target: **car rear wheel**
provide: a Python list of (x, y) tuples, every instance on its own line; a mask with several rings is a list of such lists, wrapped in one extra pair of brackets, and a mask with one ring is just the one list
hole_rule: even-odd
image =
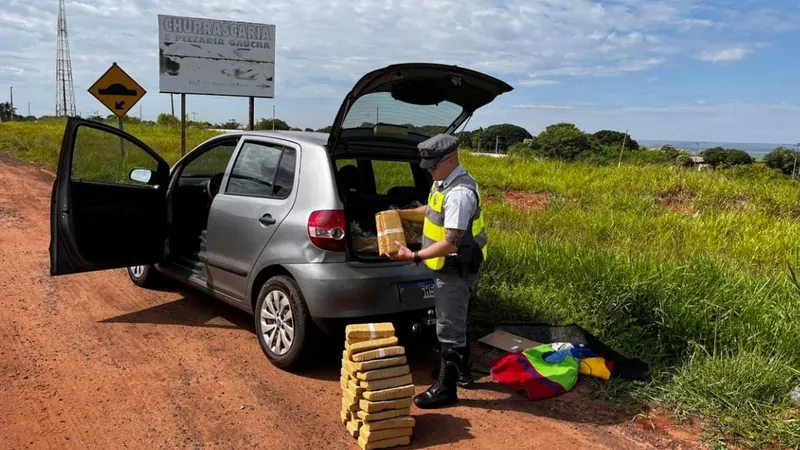
[(285, 370), (298, 369), (308, 366), (316, 346), (318, 333), (310, 317), (307, 306), (300, 290), (295, 281), (289, 277), (281, 275), (269, 279), (260, 289), (254, 312), (256, 334), (261, 348), (264, 353), (273, 365)]
[(131, 266), (127, 268), (128, 275), (132, 282), (138, 286), (145, 288), (150, 288), (158, 286), (163, 280), (163, 276), (151, 265), (140, 265), (136, 266)]

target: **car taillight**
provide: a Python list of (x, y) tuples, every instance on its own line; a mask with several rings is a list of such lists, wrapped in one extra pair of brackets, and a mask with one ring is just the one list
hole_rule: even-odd
[(345, 218), (343, 210), (326, 210), (322, 211), (314, 211), (310, 216), (308, 222), (308, 234), (313, 244), (317, 247), (323, 250), (339, 252), (344, 252), (346, 247), (345, 234)]

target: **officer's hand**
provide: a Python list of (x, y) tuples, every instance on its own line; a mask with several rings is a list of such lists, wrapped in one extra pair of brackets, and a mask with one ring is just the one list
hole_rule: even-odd
[(398, 253), (394, 255), (390, 255), (391, 260), (404, 261), (413, 261), (413, 252), (405, 246), (401, 245), (399, 241), (395, 241), (395, 243), (398, 247)]

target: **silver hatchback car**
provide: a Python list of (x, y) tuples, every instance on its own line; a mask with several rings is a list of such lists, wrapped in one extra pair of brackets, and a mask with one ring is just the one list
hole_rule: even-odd
[(71, 117), (65, 130), (51, 204), (51, 276), (127, 267), (130, 278), (139, 286), (153, 286), (165, 276), (183, 282), (253, 315), (259, 346), (274, 365), (289, 370), (310, 361), (318, 340), (353, 321), (386, 320), (415, 328), (435, 322), (433, 275), (425, 266), (393, 261), (376, 253), (375, 213), (426, 201), (432, 181), (429, 174), (419, 168), (416, 145), (438, 131), (452, 133), (479, 108), (513, 87), (493, 77), (460, 67), (423, 63), (392, 65), (366, 74), (346, 96), (329, 133), (278, 131), (231, 131), (204, 141), (171, 166), (142, 141), (111, 126)]

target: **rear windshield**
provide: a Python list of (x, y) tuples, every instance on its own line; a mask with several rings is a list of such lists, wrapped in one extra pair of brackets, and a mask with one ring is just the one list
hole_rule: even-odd
[(377, 122), (388, 124), (406, 126), (410, 132), (430, 136), (443, 132), (462, 112), (462, 108), (456, 104), (445, 101), (437, 105), (416, 105), (393, 99), (388, 92), (376, 92), (362, 96), (355, 101), (343, 122), (342, 128), (372, 128)]

